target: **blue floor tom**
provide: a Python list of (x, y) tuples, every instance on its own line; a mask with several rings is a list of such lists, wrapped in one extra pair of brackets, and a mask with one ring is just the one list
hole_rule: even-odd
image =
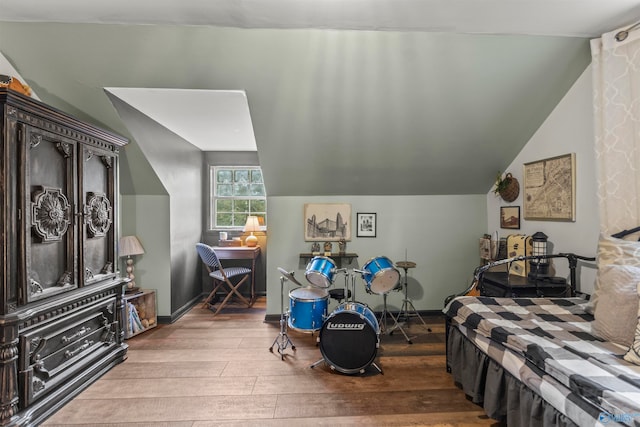
[(327, 290), (323, 289), (308, 287), (302, 287), (290, 291), (289, 296), (289, 313), (288, 326), (294, 329), (306, 332), (311, 332), (320, 330), (327, 314), (329, 294)]

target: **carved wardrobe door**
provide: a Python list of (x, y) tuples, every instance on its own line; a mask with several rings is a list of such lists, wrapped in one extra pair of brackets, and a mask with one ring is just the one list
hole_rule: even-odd
[(22, 123), (20, 143), (20, 163), (25, 170), (18, 174), (19, 178), (22, 204), (21, 210), (24, 220), (21, 229), (24, 254), (20, 258), (23, 265), (20, 269), (22, 276), (19, 281), (19, 304), (25, 304), (58, 294), (78, 287), (78, 249), (76, 229), (77, 195), (77, 161), (78, 149), (75, 141)]
[(127, 281), (114, 272), (117, 229), (117, 160), (119, 148), (128, 144), (126, 139), (78, 119), (12, 90), (0, 88), (0, 243), (0, 258), (3, 262), (0, 286), (0, 426), (38, 425), (112, 367), (126, 359), (127, 347), (120, 324), (123, 308), (123, 288)]
[(81, 259), (80, 271), (84, 274), (84, 284), (89, 284), (110, 277), (114, 277), (115, 253), (116, 249), (115, 244), (114, 216), (115, 208), (115, 177), (116, 159), (113, 154), (93, 147), (81, 147), (80, 151), (79, 180), (81, 188), (79, 193), (82, 199), (83, 207), (84, 224), (80, 231), (83, 253)]

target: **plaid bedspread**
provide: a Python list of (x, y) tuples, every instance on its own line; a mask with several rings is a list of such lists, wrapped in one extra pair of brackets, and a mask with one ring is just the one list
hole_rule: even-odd
[[(591, 324), (593, 317), (585, 312), (586, 300), (574, 298), (499, 298), (465, 296), (456, 298), (443, 311), (467, 338), (522, 382), (579, 425), (613, 425), (617, 423), (633, 426), (640, 426), (640, 367), (624, 361), (622, 357), (627, 349), (621, 346), (600, 340), (591, 334)], [(585, 424), (585, 414), (593, 418), (593, 422)]]

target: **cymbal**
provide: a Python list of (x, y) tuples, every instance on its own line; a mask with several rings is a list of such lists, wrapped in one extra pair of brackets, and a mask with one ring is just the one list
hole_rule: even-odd
[(400, 261), (396, 263), (396, 265), (397, 267), (405, 269), (406, 268), (414, 268), (416, 267), (416, 263), (415, 262), (407, 261)]
[(293, 271), (289, 272), (288, 272), (284, 269), (280, 267), (277, 267), (278, 271), (287, 279), (299, 286), (301, 287), (305, 286), (303, 285), (295, 279)]

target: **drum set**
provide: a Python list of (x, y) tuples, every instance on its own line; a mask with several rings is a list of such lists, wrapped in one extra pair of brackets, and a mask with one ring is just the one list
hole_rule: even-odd
[[(397, 288), (400, 281), (400, 273), (389, 259), (383, 256), (373, 258), (363, 265), (361, 270), (338, 269), (331, 258), (323, 256), (315, 256), (306, 266), (305, 277), (311, 286), (304, 286), (294, 277), (294, 273), (278, 267), (281, 274), (281, 305), (280, 332), (269, 349), (272, 353), (276, 344), (279, 353), (284, 361), (284, 350), (290, 345), (295, 352), (295, 347), (287, 335), (287, 328), (314, 333), (319, 331), (317, 342), (323, 358), (311, 365), (311, 369), (325, 361), (331, 369), (346, 374), (363, 373), (368, 366), (374, 366), (380, 373), (384, 373), (374, 362), (380, 342), (381, 327), (373, 311), (365, 304), (355, 301), (355, 273), (360, 275), (364, 281), (368, 293), (384, 295), (384, 310), (380, 319), (386, 329), (386, 314), (394, 320), (395, 327), (400, 328), (396, 318), (386, 309), (386, 297), (389, 292)], [(299, 286), (289, 292), (289, 308), (285, 312), (283, 303), (284, 284), (287, 280)], [(340, 273), (344, 274), (345, 283), (344, 290), (338, 289), (328, 290), (332, 285)], [(329, 297), (339, 300), (339, 306), (328, 314)], [(352, 290), (348, 289), (350, 277)], [(409, 338), (402, 331), (409, 342)]]

